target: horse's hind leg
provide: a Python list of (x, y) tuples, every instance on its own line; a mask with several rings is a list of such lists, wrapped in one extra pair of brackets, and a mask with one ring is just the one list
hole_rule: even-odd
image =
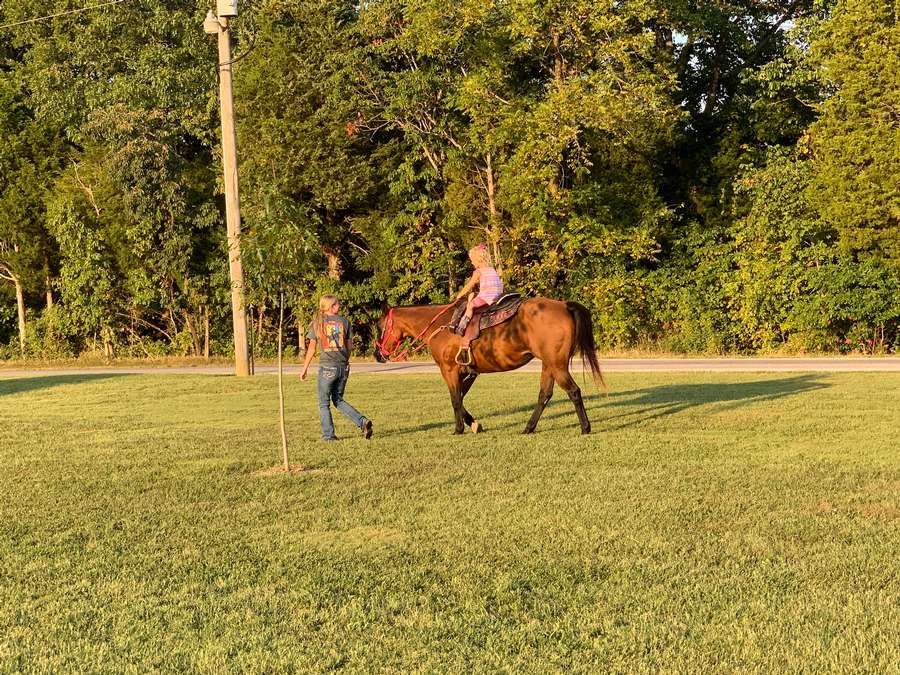
[(580, 389), (574, 379), (569, 372), (567, 367), (556, 370), (554, 376), (558, 384), (566, 391), (576, 410), (581, 427), (582, 434), (588, 434), (591, 430), (591, 425), (586, 412)]
[(545, 366), (542, 369), (540, 388), (538, 400), (531, 417), (525, 428), (523, 433), (528, 434), (533, 433), (546, 406), (552, 396), (554, 384), (554, 379), (551, 370)]

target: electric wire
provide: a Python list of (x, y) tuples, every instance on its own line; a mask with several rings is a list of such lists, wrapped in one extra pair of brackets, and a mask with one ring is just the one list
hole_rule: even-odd
[(0, 25), (0, 30), (16, 26), (28, 24), (66, 16), (106, 7), (129, 1), (130, 0), (112, 0), (112, 1), (100, 4), (77, 9), (69, 10), (55, 14), (18, 21)]

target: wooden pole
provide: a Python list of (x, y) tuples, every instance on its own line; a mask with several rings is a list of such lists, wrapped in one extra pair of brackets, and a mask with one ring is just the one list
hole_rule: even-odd
[(227, 18), (219, 18), (221, 28), (218, 33), (219, 74), (225, 199), (228, 244), (235, 357), (235, 375), (240, 376), (249, 376), (250, 372), (247, 335), (247, 321), (245, 308), (243, 302), (243, 276), (240, 247), (240, 206), (238, 184), (236, 139), (232, 84), (232, 76), (231, 35)]
[(283, 378), (283, 336), (284, 314), (284, 293), (282, 287), (279, 294), (280, 310), (279, 314), (278, 335), (278, 386), (279, 408), (279, 423), (282, 443), (283, 465), (285, 472), (289, 472), (290, 468), (288, 452), (288, 446), (286, 434), (285, 420)]

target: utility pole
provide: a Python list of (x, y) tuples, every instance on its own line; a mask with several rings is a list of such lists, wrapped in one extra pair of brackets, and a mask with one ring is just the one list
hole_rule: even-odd
[(243, 274), (240, 247), (240, 212), (235, 123), (233, 103), (232, 80), (231, 32), (229, 26), (229, 19), (237, 16), (237, 0), (217, 0), (218, 17), (210, 9), (203, 23), (204, 32), (218, 36), (218, 47), (221, 121), (226, 217), (235, 355), (235, 375), (240, 376), (250, 376), (247, 334), (247, 319), (243, 299)]

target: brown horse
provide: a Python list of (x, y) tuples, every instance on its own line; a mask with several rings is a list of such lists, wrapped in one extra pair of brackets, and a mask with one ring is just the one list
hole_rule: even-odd
[(453, 305), (431, 305), (390, 308), (380, 322), (381, 338), (376, 345), (375, 358), (380, 362), (403, 359), (410, 349), (397, 353), (403, 340), (410, 337), (421, 342), (419, 349), (428, 345), (449, 389), (455, 417), (455, 434), (461, 434), (468, 425), (476, 434), (482, 427), (464, 407), (463, 401), (478, 374), (515, 370), (536, 358), (542, 360), (542, 373), (538, 401), (523, 433), (533, 433), (547, 403), (551, 398), (555, 381), (565, 390), (575, 407), (583, 434), (590, 433), (591, 427), (584, 405), (580, 389), (569, 371), (569, 364), (576, 351), (580, 351), (584, 360), (590, 367), (595, 383), (603, 384), (594, 342), (590, 312), (581, 304), (536, 297), (523, 302), (514, 316), (510, 320), (485, 330), (471, 345), (472, 368), (468, 369), (455, 362), (461, 338), (443, 325), (449, 322)]

